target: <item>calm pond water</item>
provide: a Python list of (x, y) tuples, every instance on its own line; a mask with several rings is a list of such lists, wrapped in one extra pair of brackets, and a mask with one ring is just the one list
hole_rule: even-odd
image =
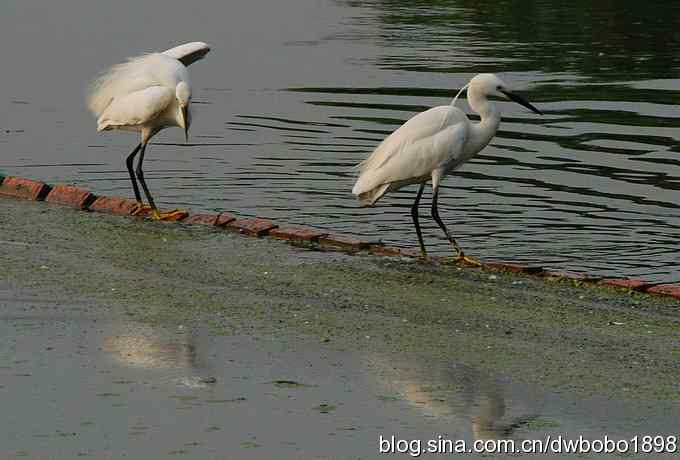
[[(546, 113), (542, 118), (515, 104), (499, 102), (505, 117), (497, 136), (482, 154), (444, 182), (439, 211), (468, 253), (479, 257), (539, 262), (548, 267), (622, 276), (638, 276), (660, 281), (679, 281), (680, 185), (679, 121), (680, 3), (667, 1), (531, 1), (518, 8), (515, 2), (429, 1), (232, 0), (116, 2), (9, 0), (0, 17), (0, 36), (4, 59), (0, 97), (0, 169), (6, 173), (79, 183), (103, 194), (131, 194), (123, 159), (138, 140), (131, 133), (98, 133), (84, 103), (85, 88), (98, 72), (132, 54), (163, 49), (184, 41), (203, 40), (214, 46), (208, 58), (192, 67), (196, 116), (190, 146), (182, 143), (182, 130), (167, 130), (156, 138), (145, 163), (150, 186), (162, 203), (207, 210), (225, 210), (356, 233), (404, 246), (417, 246), (408, 211), (416, 192), (414, 186), (388, 196), (377, 209), (361, 208), (350, 192), (354, 177), (353, 168), (390, 132), (419, 110), (446, 103), (469, 78), (478, 72), (495, 72)], [(426, 242), (434, 253), (447, 254), (450, 249), (423, 205)]]

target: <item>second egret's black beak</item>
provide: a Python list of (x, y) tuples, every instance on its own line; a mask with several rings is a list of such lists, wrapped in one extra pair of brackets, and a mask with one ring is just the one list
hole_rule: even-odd
[(543, 116), (543, 113), (526, 100), (520, 96), (512, 92), (504, 90), (499, 90), (511, 100), (529, 109), (535, 113)]
[(187, 108), (186, 106), (181, 108), (183, 118), (184, 122), (185, 142), (188, 143), (189, 128), (188, 111), (188, 106)]

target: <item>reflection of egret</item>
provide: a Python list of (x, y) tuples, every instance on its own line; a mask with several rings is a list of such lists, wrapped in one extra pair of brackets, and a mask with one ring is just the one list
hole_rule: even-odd
[(126, 323), (116, 329), (121, 330), (121, 334), (110, 334), (105, 338), (103, 349), (116, 361), (126, 367), (141, 370), (146, 370), (158, 372), (162, 375), (169, 375), (174, 384), (194, 389), (201, 389), (210, 387), (217, 380), (212, 375), (212, 366), (210, 360), (204, 361), (198, 357), (199, 339), (205, 335), (198, 331), (190, 331), (181, 326), (176, 330), (154, 327), (139, 323)]
[(372, 367), (379, 371), (376, 375), (377, 381), (384, 387), (398, 394), (403, 400), (428, 416), (439, 418), (456, 417), (471, 425), (473, 439), (497, 439), (513, 437), (514, 431), (538, 417), (532, 413), (512, 418), (508, 417), (504, 392), (500, 382), (471, 367), (460, 365), (443, 368), (433, 366), (417, 358), (397, 357), (379, 354), (370, 354), (368, 358)]
[(487, 100), (489, 96), (498, 96), (512, 100), (541, 115), (541, 112), (525, 100), (511, 91), (499, 78), (492, 74), (478, 74), (467, 84), (467, 97), (470, 107), (481, 116), (481, 122), (472, 124), (463, 111), (454, 106), (457, 96), (450, 105), (435, 107), (414, 116), (386, 138), (359, 167), (361, 172), (351, 192), (366, 204), (373, 205), (386, 193), (411, 184), (420, 184), (411, 212), (422, 255), (427, 257), (418, 218), (418, 207), (426, 182), (432, 181), (433, 194), (431, 214), (433, 218), (444, 233), (456, 252), (457, 260), (479, 264), (471, 258), (467, 258), (440, 218), (437, 209), (438, 191), (441, 180), (448, 174), (469, 160), (489, 143), (497, 131), (501, 117), (496, 105)]
[(490, 377), (475, 369), (465, 366), (457, 365), (449, 370), (452, 376), (462, 371), (464, 377), (461, 382), (472, 420), (472, 431), (474, 439), (500, 439), (513, 437), (515, 431), (538, 417), (536, 413), (529, 413), (512, 418), (508, 417), (505, 392), (501, 385), (499, 380)]
[[(190, 106), (191, 100), (191, 88), (187, 66), (203, 57), (210, 49), (204, 42), (194, 42), (178, 46), (160, 53), (153, 53), (134, 58), (125, 63), (114, 66), (95, 82), (89, 95), (88, 102), (90, 109), (97, 117), (98, 131), (115, 129), (141, 132), (141, 142), (127, 158), (126, 163), (137, 202), (136, 213), (151, 208), (154, 219), (176, 219), (187, 214), (180, 211), (160, 213), (156, 207), (144, 179), (142, 168), (146, 147), (150, 139), (163, 128), (176, 126), (183, 128), (187, 141), (191, 118)], [(136, 170), (136, 175), (149, 202), (148, 207), (143, 204), (133, 169), (133, 160), (139, 152), (139, 158)]]
[(110, 354), (115, 360), (128, 367), (151, 369), (194, 369), (196, 365), (196, 359), (193, 335), (188, 332), (169, 333), (159, 329), (137, 323), (134, 328), (127, 324), (124, 332), (118, 335), (111, 335), (105, 338), (104, 345), (104, 350)]
[(516, 430), (521, 428), (525, 425), (538, 418), (537, 414), (528, 414), (513, 418), (509, 420), (504, 419), (506, 409), (505, 404), (505, 398), (498, 393), (478, 393), (476, 401), (478, 408), (475, 415), (472, 419), (472, 430), (474, 438), (482, 440), (511, 438)]
[(476, 413), (472, 418), (472, 430), (474, 439), (490, 439), (503, 438), (511, 433), (502, 433), (498, 431), (497, 423), (505, 414), (505, 400), (497, 391), (485, 394), (483, 393), (476, 395), (476, 402), (478, 407)]

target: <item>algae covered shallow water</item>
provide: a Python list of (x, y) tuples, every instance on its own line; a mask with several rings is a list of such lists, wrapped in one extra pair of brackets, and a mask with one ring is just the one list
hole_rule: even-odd
[[(9, 0), (0, 19), (0, 34), (6, 62), (0, 94), (0, 171), (54, 181), (72, 181), (101, 193), (130, 195), (123, 159), (136, 141), (130, 134), (97, 134), (83, 102), (86, 85), (100, 71), (134, 53), (163, 49), (188, 40), (204, 40), (214, 46), (211, 55), (192, 69), (196, 107), (190, 146), (183, 145), (180, 129), (158, 135), (146, 158), (147, 177), (161, 202), (197, 209), (228, 210), (362, 234), (400, 245), (416, 245), (408, 211), (415, 188), (392, 194), (376, 209), (361, 209), (350, 193), (354, 167), (388, 133), (413, 114), (432, 105), (445, 104), (470, 77), (479, 72), (496, 72), (547, 114), (541, 118), (514, 104), (500, 103), (505, 116), (499, 134), (482, 154), (445, 182), (440, 202), (442, 214), (468, 253), (479, 257), (532, 261), (551, 267), (664, 281), (680, 281), (677, 253), (680, 230), (680, 169), (677, 126), (680, 44), (675, 21), (680, 5), (670, 2), (576, 2), (536, 1), (518, 9), (512, 2), (432, 1), (270, 1), (121, 2), (106, 5), (77, 0), (57, 3)], [(432, 221), (426, 218), (426, 241), (441, 255), (450, 250)]]
[[(0, 208), (0, 258), (4, 261), (0, 289), (0, 402), (5, 411), (0, 419), (0, 449), (7, 458), (172, 458), (223, 459), (376, 458), (379, 435), (426, 441), (440, 436), (453, 439), (545, 439), (545, 435), (593, 439), (629, 439), (636, 435), (673, 435), (680, 415), (677, 301), (598, 287), (546, 282), (535, 278), (369, 256), (318, 252), (270, 239), (255, 239), (204, 227), (143, 221), (96, 213), (86, 213), (44, 203), (4, 199)], [(632, 458), (658, 458), (640, 453)]]

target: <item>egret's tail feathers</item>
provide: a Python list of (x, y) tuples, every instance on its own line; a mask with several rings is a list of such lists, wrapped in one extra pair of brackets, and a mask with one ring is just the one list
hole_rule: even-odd
[(366, 170), (370, 164), (370, 155), (369, 158), (368, 158), (353, 166), (353, 170), (357, 171), (362, 172)]
[(388, 144), (389, 137), (379, 144), (376, 148), (368, 157), (359, 163), (360, 164), (355, 165), (353, 169), (362, 173), (373, 169), (377, 169), (381, 167), (389, 157), (385, 159), (385, 148)]
[(100, 118), (97, 122), (97, 131), (99, 132), (120, 129), (126, 124), (122, 123), (117, 123), (111, 120)]
[(354, 190), (353, 192), (362, 203), (367, 206), (373, 206), (388, 190), (390, 183), (386, 184), (382, 184), (370, 190), (364, 192), (356, 193)]

